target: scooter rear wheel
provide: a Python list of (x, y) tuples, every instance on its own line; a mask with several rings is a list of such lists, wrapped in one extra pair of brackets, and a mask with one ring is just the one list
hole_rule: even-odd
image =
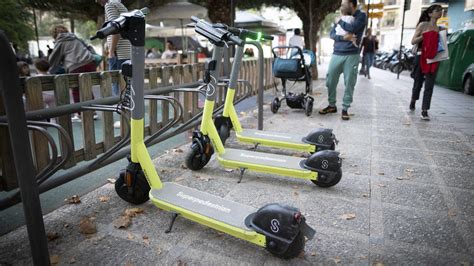
[(128, 202), (136, 205), (141, 204), (149, 200), (149, 195), (150, 187), (142, 171), (134, 176), (132, 176), (132, 183), (130, 187), (127, 184), (125, 179), (126, 171), (121, 171), (119, 177), (115, 183), (115, 190), (119, 197)]
[(273, 114), (277, 113), (281, 103), (280, 102), (279, 98), (277, 97), (276, 97), (272, 100), (271, 105), (271, 110)]
[(290, 259), (296, 257), (302, 252), (304, 251), (305, 242), (305, 238), (302, 232), (299, 232), (295, 238), (286, 251), (282, 254), (280, 254), (276, 253), (270, 249), (267, 249), (269, 252), (278, 257), (284, 259)]
[(311, 180), (313, 183), (320, 187), (330, 187), (336, 185), (341, 180), (342, 176), (342, 170), (340, 169), (339, 168), (335, 176), (331, 178), (326, 176), (323, 174), (318, 175), (318, 180)]

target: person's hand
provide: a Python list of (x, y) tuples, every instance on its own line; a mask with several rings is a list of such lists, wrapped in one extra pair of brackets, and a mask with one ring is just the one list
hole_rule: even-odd
[(108, 58), (112, 58), (115, 57), (115, 50), (110, 49), (108, 54)]
[(349, 33), (345, 35), (344, 34), (343, 39), (346, 41), (357, 42), (357, 38), (355, 34)]

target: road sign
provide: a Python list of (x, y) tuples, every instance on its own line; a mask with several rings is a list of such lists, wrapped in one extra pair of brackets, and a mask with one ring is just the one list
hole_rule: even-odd
[(383, 17), (383, 13), (385, 12), (370, 12), (368, 16), (370, 18), (381, 18)]
[[(384, 8), (384, 4), (383, 3), (379, 3), (373, 4), (371, 2), (370, 7), (371, 11), (373, 9), (382, 9)], [(362, 9), (364, 10), (368, 10), (367, 9), (369, 5), (368, 4), (364, 4)]]
[(411, 0), (405, 0), (404, 5), (404, 11), (410, 10), (411, 6)]

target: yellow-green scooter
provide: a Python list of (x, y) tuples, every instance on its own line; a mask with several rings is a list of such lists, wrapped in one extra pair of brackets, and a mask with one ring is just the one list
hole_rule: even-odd
[[(127, 91), (129, 106), (131, 113), (131, 154), (127, 168), (121, 172), (115, 184), (116, 193), (125, 201), (135, 204), (140, 204), (150, 199), (157, 207), (172, 213), (171, 223), (166, 233), (170, 233), (174, 222), (179, 215), (203, 225), (255, 244), (266, 249), (273, 254), (281, 258), (290, 258), (295, 257), (303, 251), (305, 243), (305, 237), (311, 239), (314, 235), (314, 230), (306, 224), (305, 218), (298, 209), (288, 206), (274, 203), (268, 204), (258, 210), (254, 208), (171, 182), (161, 182), (144, 143), (144, 72), (145, 16), (149, 9), (143, 9), (121, 14), (116, 20), (106, 22), (93, 38), (104, 38), (109, 35), (120, 34), (132, 43), (132, 60), (122, 65), (122, 72), (127, 80)], [(177, 107), (178, 103), (171, 101), (172, 105), (179, 118), (182, 114), (182, 106)], [(218, 37), (222, 42), (229, 41), (232, 36), (223, 32)]]

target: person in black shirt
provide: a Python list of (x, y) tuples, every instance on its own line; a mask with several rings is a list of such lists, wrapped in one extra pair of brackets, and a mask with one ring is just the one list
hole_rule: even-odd
[(366, 36), (363, 39), (361, 45), (362, 50), (363, 54), (363, 67), (362, 71), (368, 79), (371, 79), (370, 74), (370, 67), (373, 65), (375, 53), (377, 52), (378, 48), (378, 41), (376, 38), (376, 36), (372, 35), (372, 29), (368, 28), (366, 32)]

